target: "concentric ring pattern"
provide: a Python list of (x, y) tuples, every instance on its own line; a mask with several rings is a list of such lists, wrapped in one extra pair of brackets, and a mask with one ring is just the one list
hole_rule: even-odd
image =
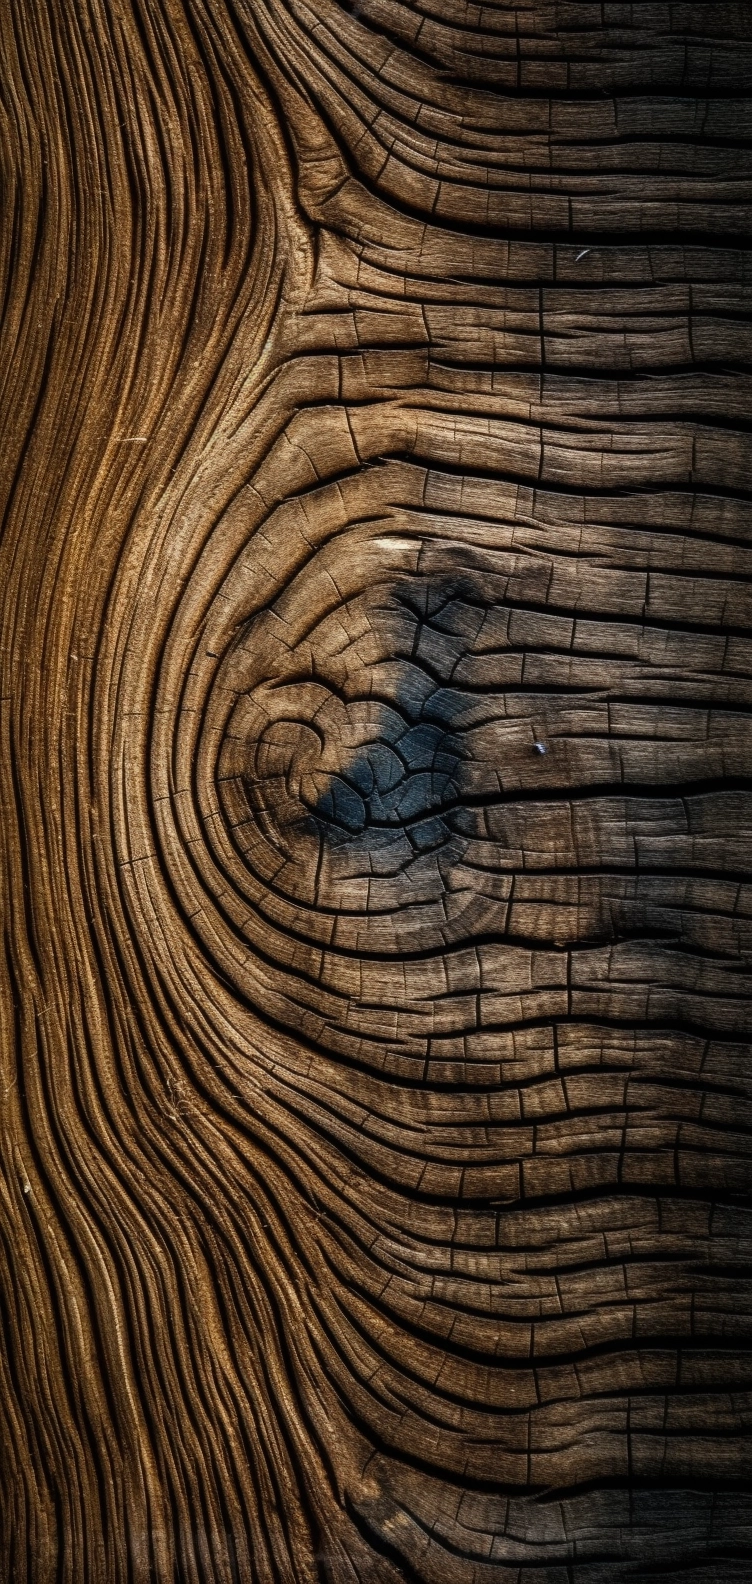
[(2, 1287), (3, 1577), (28, 1584), (314, 1584), (558, 1584), (653, 1578), (673, 1569), (704, 1584), (743, 1578), (750, 1542), (750, 704), (749, 19), (738, 5), (460, 4), (317, 0), (134, 0), (117, 5), (12, 7), (4, 19), (3, 159), (10, 220), (4, 231), (3, 845), (4, 849)]

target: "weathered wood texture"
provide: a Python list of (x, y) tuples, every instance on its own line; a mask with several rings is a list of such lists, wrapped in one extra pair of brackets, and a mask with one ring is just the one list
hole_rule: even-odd
[(2, 957), (2, 1579), (25, 1584), (399, 1584), (603, 1584), (673, 1572), (700, 1582), (747, 1578), (752, 1537), (750, 917), (752, 913), (750, 295), (752, 5), (740, 3), (466, 3), (450, 0), (6, 0), (2, 12), (2, 738), (4, 949)]

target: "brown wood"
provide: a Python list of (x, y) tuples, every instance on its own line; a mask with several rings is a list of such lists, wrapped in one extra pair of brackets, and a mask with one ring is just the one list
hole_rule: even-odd
[(4, 950), (0, 963), (2, 1133), (2, 1579), (21, 1584), (604, 1584), (671, 1573), (705, 1583), (746, 1578), (752, 1549), (751, 864), (752, 511), (750, 265), (752, 5), (740, 3), (488, 3), (424, 0), (8, 0), (2, 11), (2, 755)]

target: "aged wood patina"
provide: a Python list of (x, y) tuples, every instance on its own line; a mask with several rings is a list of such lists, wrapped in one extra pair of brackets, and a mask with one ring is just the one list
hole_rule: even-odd
[(675, 1575), (699, 1584), (745, 1579), (752, 1551), (752, 1088), (751, 413), (752, 5), (711, 0), (520, 0), (7, 0), (2, 9), (2, 543), (2, 845), (0, 1287), (1, 1580), (16, 1584), (610, 1584)]

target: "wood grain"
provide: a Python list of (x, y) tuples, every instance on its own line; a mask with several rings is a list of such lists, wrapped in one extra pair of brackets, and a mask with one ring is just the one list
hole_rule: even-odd
[(752, 1066), (751, 355), (752, 9), (744, 3), (382, 0), (8, 0), (0, 15), (2, 503), (2, 786), (1, 1577), (17, 1584), (600, 1584), (678, 1574), (701, 1584), (744, 1579), (752, 1550)]

